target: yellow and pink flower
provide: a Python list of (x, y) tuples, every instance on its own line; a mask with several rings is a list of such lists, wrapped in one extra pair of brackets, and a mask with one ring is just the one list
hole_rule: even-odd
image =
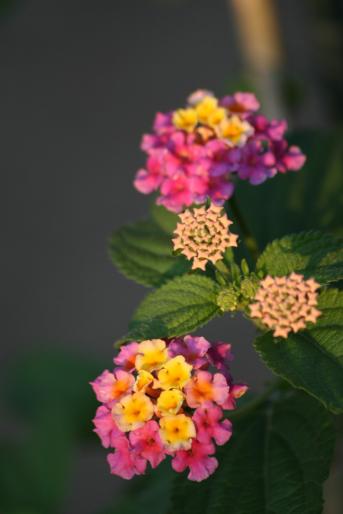
[(263, 115), (256, 112), (261, 106), (253, 93), (238, 92), (220, 99), (215, 97), (210, 91), (198, 90), (190, 95), (185, 106), (168, 113), (157, 113), (153, 126), (153, 133), (143, 135), (141, 148), (147, 155), (145, 167), (138, 170), (134, 183), (137, 190), (144, 194), (148, 194), (158, 191), (156, 203), (174, 212), (180, 212), (191, 205), (205, 203), (208, 199), (220, 206), (233, 195), (237, 179), (247, 180), (253, 185), (258, 185), (280, 173), (299, 170), (305, 162), (305, 156), (297, 146), (289, 146), (285, 136), (287, 124), (284, 120), (269, 120)]
[(169, 340), (157, 339), (131, 343), (122, 347), (114, 362), (118, 366), (112, 373), (106, 370), (91, 384), (98, 400), (102, 403), (93, 419), (94, 431), (99, 437), (104, 447), (113, 449), (108, 458), (111, 473), (126, 479), (145, 473), (148, 462), (154, 469), (168, 456), (172, 456), (172, 466), (177, 472), (189, 468), (188, 479), (196, 481), (202, 481), (215, 471), (218, 463), (214, 456), (215, 446), (224, 444), (231, 438), (232, 426), (228, 419), (223, 419), (224, 412), (235, 408), (237, 399), (246, 392), (247, 386), (233, 383), (229, 368), (231, 358), (231, 345), (221, 342), (212, 344), (203, 337), (187, 335)]

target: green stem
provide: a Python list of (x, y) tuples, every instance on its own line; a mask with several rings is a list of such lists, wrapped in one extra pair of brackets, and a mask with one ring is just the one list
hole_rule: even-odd
[(230, 206), (233, 214), (239, 225), (242, 233), (245, 239), (244, 241), (253, 261), (255, 263), (259, 255), (259, 250), (257, 242), (244, 219), (240, 210), (237, 203), (234, 195), (229, 201)]

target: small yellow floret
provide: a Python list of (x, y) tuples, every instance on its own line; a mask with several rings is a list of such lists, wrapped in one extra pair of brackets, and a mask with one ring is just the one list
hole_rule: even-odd
[(159, 397), (157, 401), (157, 406), (158, 414), (163, 415), (174, 415), (178, 413), (183, 403), (184, 399), (184, 395), (180, 390), (176, 389), (167, 390), (162, 392)]
[(138, 353), (136, 357), (135, 365), (137, 370), (145, 370), (150, 372), (160, 368), (165, 363), (168, 358), (168, 355), (165, 342), (160, 339), (155, 339), (151, 340), (147, 340), (140, 343), (138, 349)]
[(210, 127), (214, 128), (218, 126), (224, 120), (226, 116), (226, 112), (224, 108), (219, 108), (219, 107), (216, 109), (208, 116), (207, 123)]
[(153, 384), (154, 380), (155, 380), (152, 374), (149, 372), (142, 369), (138, 373), (134, 386), (134, 391), (140, 391), (145, 392), (146, 388), (151, 384)]
[(119, 429), (125, 432), (137, 429), (144, 425), (147, 421), (151, 419), (154, 413), (153, 405), (150, 399), (142, 392), (138, 392), (124, 397), (119, 402), (115, 404), (112, 410), (112, 414)]
[(185, 109), (179, 109), (174, 112), (172, 121), (175, 126), (180, 129), (188, 132), (192, 132), (197, 124), (198, 120), (197, 113), (195, 109), (191, 108)]
[[(209, 121), (214, 114), (218, 111), (218, 100), (215, 98), (210, 96), (206, 96), (196, 107), (196, 111), (198, 118), (199, 122), (200, 122), (207, 125), (210, 124)], [(225, 113), (224, 109), (223, 112)]]
[(247, 139), (253, 132), (253, 128), (247, 121), (242, 121), (239, 117), (234, 115), (227, 119), (223, 120), (217, 130), (218, 136), (225, 140), (232, 146), (240, 146), (245, 143)]
[(172, 416), (165, 416), (160, 419), (160, 436), (165, 446), (169, 449), (173, 451), (182, 449), (186, 450), (190, 449), (192, 442), (192, 438), (195, 438), (196, 432), (194, 424), (191, 418), (183, 414)]
[(176, 388), (182, 389), (189, 380), (191, 375), (192, 366), (186, 362), (183, 356), (179, 355), (179, 356), (173, 358), (166, 362), (163, 367), (158, 373), (158, 379), (159, 387), (166, 390)]

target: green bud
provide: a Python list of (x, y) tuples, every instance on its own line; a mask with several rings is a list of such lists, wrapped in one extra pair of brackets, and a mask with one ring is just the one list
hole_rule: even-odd
[(233, 311), (237, 309), (239, 294), (240, 293), (236, 291), (234, 287), (230, 286), (226, 288), (221, 290), (218, 295), (217, 300), (217, 304), (223, 312), (224, 311)]
[(249, 273), (249, 267), (247, 262), (246, 259), (242, 259), (241, 264), (241, 269), (244, 275), (248, 275)]
[(259, 282), (257, 278), (253, 276), (249, 276), (251, 277), (244, 278), (241, 282), (240, 287), (242, 296), (246, 299), (250, 300), (254, 298), (256, 293), (259, 286)]

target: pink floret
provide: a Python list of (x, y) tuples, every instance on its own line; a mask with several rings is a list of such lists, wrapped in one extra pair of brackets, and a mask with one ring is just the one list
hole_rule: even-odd
[(196, 370), (204, 366), (208, 365), (208, 359), (206, 354), (210, 347), (210, 343), (203, 337), (193, 337), (189, 335), (182, 338), (173, 339), (170, 343), (168, 347), (168, 352), (171, 357), (174, 357), (178, 355), (183, 355), (188, 363), (192, 365)]
[(215, 448), (213, 444), (204, 444), (194, 439), (190, 450), (186, 451), (185, 450), (177, 451), (175, 456), (172, 461), (172, 466), (175, 471), (182, 472), (188, 467), (190, 471), (188, 475), (188, 480), (199, 482), (205, 480), (215, 471), (218, 466), (218, 462), (216, 458), (209, 456), (215, 454)]
[(95, 417), (93, 421), (95, 427), (94, 432), (98, 435), (101, 440), (102, 445), (106, 448), (110, 447), (114, 447), (115, 440), (118, 436), (122, 436), (123, 434), (118, 428), (112, 416), (111, 411), (107, 406), (101, 406), (97, 409)]
[(129, 437), (131, 445), (136, 452), (149, 462), (152, 468), (156, 468), (164, 459), (166, 455), (165, 450), (159, 435), (159, 424), (155, 421), (152, 420), (147, 422), (144, 426), (131, 432)]
[(214, 439), (217, 445), (223, 445), (229, 440), (232, 434), (232, 424), (228, 419), (222, 420), (223, 412), (220, 407), (210, 402), (208, 402), (197, 408), (193, 416), (193, 421), (195, 422), (197, 430), (197, 440), (202, 443), (207, 444), (212, 442), (212, 438)]
[(249, 114), (256, 111), (260, 108), (260, 104), (256, 97), (253, 93), (243, 92), (237, 92), (232, 95), (228, 95), (221, 99), (220, 104), (225, 107), (229, 109), (232, 113)]
[(126, 436), (123, 435), (115, 440), (115, 451), (107, 456), (107, 459), (110, 466), (111, 474), (117, 475), (124, 479), (130, 480), (135, 475), (140, 475), (145, 473), (147, 461), (138, 454), (131, 446)]
[(90, 383), (96, 395), (97, 400), (102, 403), (112, 405), (122, 396), (128, 393), (132, 389), (134, 382), (134, 377), (129, 373), (121, 369), (117, 369), (112, 373), (106, 370), (94, 381)]
[(114, 363), (118, 366), (122, 368), (127, 371), (132, 371), (135, 367), (135, 361), (138, 351), (139, 346), (137, 342), (133, 342), (128, 344), (121, 347), (119, 353), (114, 359)]

